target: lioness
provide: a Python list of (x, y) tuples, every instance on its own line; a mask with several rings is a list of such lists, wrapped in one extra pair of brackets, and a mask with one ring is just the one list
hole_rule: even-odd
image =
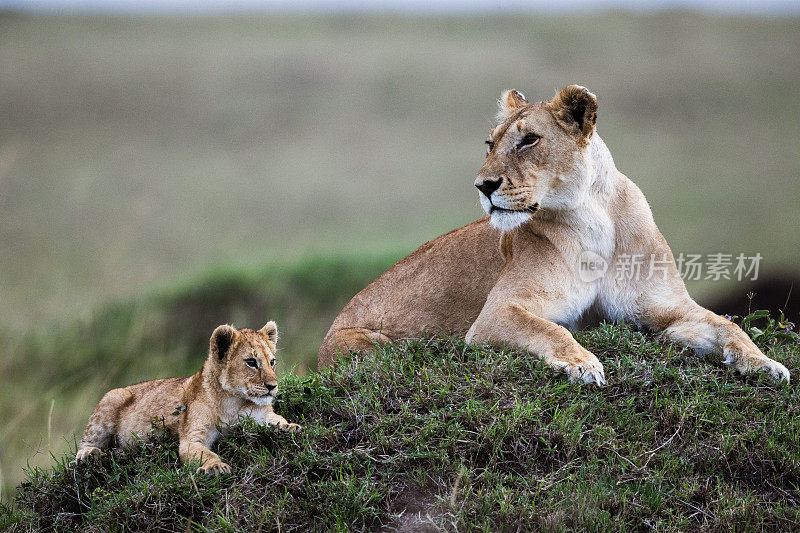
[(179, 436), (179, 455), (183, 461), (199, 461), (201, 465), (198, 471), (213, 474), (230, 473), (231, 467), (209, 448), (242, 415), (246, 415), (263, 424), (275, 425), (290, 432), (300, 429), (300, 425), (290, 423), (273, 411), (272, 404), (277, 393), (277, 379), (274, 371), (277, 330), (275, 322), (271, 321), (258, 331), (246, 329), (239, 330), (227, 325), (218, 326), (211, 335), (209, 355), (200, 372), (190, 377), (161, 379), (112, 390), (103, 397), (92, 414), (77, 450), (76, 460), (80, 462), (106, 446), (115, 438), (119, 445), (128, 445), (149, 434), (160, 424)]
[[(330, 365), (338, 351), (367, 349), (376, 343), (441, 333), (464, 335), (469, 343), (503, 343), (532, 352), (573, 379), (600, 385), (606, 384), (603, 366), (594, 354), (580, 346), (565, 327), (578, 328), (602, 319), (631, 321), (644, 328), (657, 331), (700, 352), (718, 351), (741, 372), (765, 371), (776, 379), (790, 380), (785, 366), (765, 356), (738, 326), (696, 304), (688, 294), (676, 268), (672, 252), (657, 227), (641, 190), (615, 167), (611, 154), (595, 129), (597, 97), (584, 87), (570, 84), (550, 100), (531, 104), (516, 90), (504, 92), (499, 102), (498, 125), (489, 132), (487, 157), (474, 182), (487, 217), (435, 239), (406, 257), (357, 294), (336, 317), (318, 353), (319, 366)], [(620, 276), (631, 258), (639, 258), (638, 271)]]

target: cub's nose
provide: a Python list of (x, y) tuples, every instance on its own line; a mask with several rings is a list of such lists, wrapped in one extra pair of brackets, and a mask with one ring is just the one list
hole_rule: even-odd
[(503, 179), (502, 176), (496, 180), (484, 180), (480, 182), (476, 182), (475, 185), (488, 199), (492, 194), (492, 193), (498, 189), (502, 183)]
[(277, 386), (277, 384), (267, 383), (265, 383), (265, 386), (269, 392), (272, 392)]

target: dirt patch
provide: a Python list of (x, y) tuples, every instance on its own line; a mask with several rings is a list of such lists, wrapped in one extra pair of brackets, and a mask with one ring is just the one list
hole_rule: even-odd
[(402, 533), (426, 533), (440, 530), (441, 514), (441, 506), (437, 496), (436, 486), (432, 485), (425, 487), (421, 487), (417, 485), (408, 485), (395, 497), (391, 499), (390, 508), (391, 513), (397, 516), (395, 520), (387, 526), (387, 530)]

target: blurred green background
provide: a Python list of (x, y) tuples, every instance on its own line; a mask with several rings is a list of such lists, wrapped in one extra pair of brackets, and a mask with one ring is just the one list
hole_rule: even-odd
[[(7, 13), (0, 15), (0, 472), (4, 498), (21, 478), (20, 466), (49, 464), (48, 450), (65, 451), (104, 390), (133, 381), (196, 371), (213, 325), (226, 321), (254, 328), (275, 317), (283, 335), (281, 369), (302, 372), (314, 367), (317, 346), (339, 308), (374, 276), (423, 242), (482, 216), (472, 182), (484, 156), (484, 143), (501, 90), (516, 87), (533, 100), (547, 99), (567, 83), (582, 83), (599, 96), (598, 129), (620, 168), (644, 190), (660, 228), (675, 252), (763, 254), (762, 272), (797, 272), (800, 265), (800, 185), (798, 80), (800, 73), (800, 19), (739, 17), (682, 12), (643, 14), (611, 13), (580, 16), (451, 17), (365, 16), (64, 17)], [(733, 282), (697, 282), (689, 289), (700, 302), (744, 290)]]

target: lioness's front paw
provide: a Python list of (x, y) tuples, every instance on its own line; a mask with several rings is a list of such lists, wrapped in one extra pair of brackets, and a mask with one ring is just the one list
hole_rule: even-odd
[(595, 355), (582, 347), (578, 347), (578, 350), (572, 354), (556, 361), (553, 366), (565, 372), (569, 377), (570, 381), (576, 381), (603, 386), (607, 384), (604, 374), (604, 370), (602, 365)]
[(81, 448), (77, 450), (76, 458), (75, 460), (79, 463), (94, 455), (99, 455), (103, 453), (99, 448), (91, 446), (87, 446)]
[(232, 469), (229, 465), (221, 461), (217, 460), (218, 461), (208, 461), (198, 468), (197, 473), (205, 473), (213, 475), (226, 474), (231, 473)]
[(743, 374), (747, 374), (757, 372), (764, 372), (777, 381), (790, 381), (790, 374), (787, 368), (781, 363), (760, 354), (750, 354), (746, 355), (732, 350), (726, 350), (724, 354), (725, 356), (724, 363), (728, 365), (734, 364), (739, 372)]

